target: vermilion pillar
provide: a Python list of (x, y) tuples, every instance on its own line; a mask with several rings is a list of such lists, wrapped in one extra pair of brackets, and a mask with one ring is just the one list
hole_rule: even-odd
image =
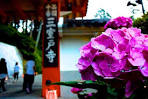
[(59, 55), (60, 51), (59, 40), (58, 29), (57, 25), (60, 9), (60, 0), (55, 1), (53, 3), (52, 1), (48, 2), (45, 6), (45, 13), (43, 29), (42, 34), (43, 41), (42, 39), (43, 45), (43, 51), (42, 58), (43, 56), (42, 71), (42, 96), (45, 97), (46, 95), (46, 90), (57, 90), (57, 95), (60, 96), (60, 86), (56, 85), (47, 86), (46, 83), (47, 80), (50, 80), (52, 82), (59, 82), (60, 80), (60, 57)]

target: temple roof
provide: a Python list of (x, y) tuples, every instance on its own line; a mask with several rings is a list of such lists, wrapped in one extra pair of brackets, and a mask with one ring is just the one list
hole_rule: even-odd
[(12, 19), (10, 18), (21, 19), (29, 19), (33, 18), (42, 17), (43, 15), (44, 5), (48, 2), (53, 3), (57, 3), (59, 8), (60, 16), (62, 16), (66, 14), (71, 12), (75, 17), (82, 17), (86, 15), (88, 0), (0, 0), (0, 17), (3, 19), (8, 19), (6, 18)]

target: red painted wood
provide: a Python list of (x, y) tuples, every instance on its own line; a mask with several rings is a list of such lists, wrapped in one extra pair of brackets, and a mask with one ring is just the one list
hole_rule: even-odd
[[(60, 80), (60, 42), (58, 37), (58, 66), (56, 67), (44, 67), (44, 57), (41, 58), (43, 59), (41, 60), (43, 60), (42, 63), (42, 96), (45, 97), (46, 95), (46, 93), (47, 89), (52, 90), (57, 90), (57, 95), (60, 96), (60, 86), (58, 85), (47, 86), (46, 83), (47, 80), (50, 80), (52, 82), (59, 82)], [(44, 50), (44, 31), (45, 33), (44, 29), (45, 31), (44, 27), (45, 28), (43, 25), (42, 37), (43, 49), (41, 50)], [(58, 19), (60, 15), (60, 7), (59, 9), (60, 5), (60, 2), (58, 2)], [(42, 54), (43, 55), (41, 56), (44, 56), (44, 52), (45, 51), (41, 51), (43, 52)], [(59, 1), (61, 0), (57, 0)], [(45, 20), (45, 17), (44, 18)]]
[(57, 90), (57, 95), (60, 96), (60, 86), (56, 85), (48, 86), (46, 86), (46, 80), (51, 80), (51, 82), (59, 82), (60, 80), (60, 71), (59, 66), (57, 67), (44, 68), (43, 66), (42, 70), (43, 74), (42, 72), (42, 96), (45, 97), (46, 95), (45, 94), (47, 89), (51, 90), (55, 89), (53, 90)]

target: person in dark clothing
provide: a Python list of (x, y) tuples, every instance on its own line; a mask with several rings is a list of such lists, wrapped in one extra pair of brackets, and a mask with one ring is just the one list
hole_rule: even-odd
[(4, 83), (5, 84), (4, 82), (8, 74), (7, 67), (7, 65), (4, 58), (1, 58), (0, 63), (0, 77), (1, 83), (0, 84), (2, 88), (3, 91), (7, 91), (6, 90)]
[(26, 88), (27, 76), (28, 75), (24, 74), (24, 78), (23, 85), (23, 91), (26, 91)]

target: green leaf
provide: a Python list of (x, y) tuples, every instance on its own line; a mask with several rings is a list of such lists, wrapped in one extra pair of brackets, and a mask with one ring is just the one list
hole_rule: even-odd
[(98, 81), (85, 80), (87, 81), (73, 81), (61, 82), (51, 83), (51, 85), (63, 85), (72, 87), (83, 88), (89, 88), (98, 89), (103, 86), (99, 84), (101, 83), (98, 83)]
[(115, 88), (111, 88), (109, 85), (107, 88), (107, 92), (112, 95), (115, 96), (117, 96), (117, 92), (115, 92)]

